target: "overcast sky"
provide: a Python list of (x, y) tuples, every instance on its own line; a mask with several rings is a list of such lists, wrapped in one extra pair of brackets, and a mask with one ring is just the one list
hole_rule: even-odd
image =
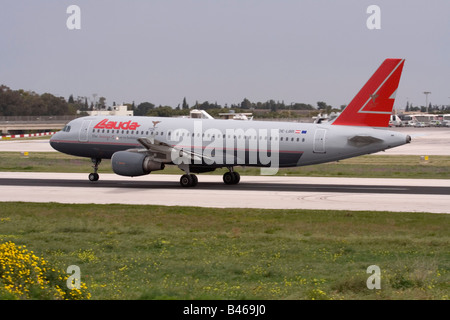
[[(1, 0), (0, 23), (0, 83), (15, 89), (23, 89), (42, 93), (47, 92), (68, 98), (70, 94), (92, 98), (94, 94), (107, 97), (107, 104), (149, 101), (157, 105), (169, 105), (176, 107), (186, 97), (188, 104), (206, 101), (230, 105), (246, 98), (254, 102), (272, 99), (286, 102), (302, 102), (316, 105), (317, 101), (324, 101), (336, 107), (348, 103), (385, 58), (406, 58), (395, 106), (403, 108), (408, 100), (415, 105), (423, 105), (425, 101), (424, 91), (430, 91), (429, 102), (450, 105), (450, 0), (444, 0), (369, 0), (309, 0), (87, 0), (83, 1), (69, 0)], [(69, 30), (65, 24), (70, 16), (65, 10), (74, 3), (81, 8), (81, 30)], [(368, 30), (366, 23), (371, 15), (365, 11), (373, 3), (381, 8), (381, 29)]]

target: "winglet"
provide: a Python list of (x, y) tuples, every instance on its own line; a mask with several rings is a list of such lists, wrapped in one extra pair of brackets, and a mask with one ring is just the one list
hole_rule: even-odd
[(363, 87), (339, 116), (332, 124), (333, 125), (363, 126), (378, 127), (388, 127), (390, 117), (394, 104), (395, 97), (399, 83), (405, 59), (386, 59)]

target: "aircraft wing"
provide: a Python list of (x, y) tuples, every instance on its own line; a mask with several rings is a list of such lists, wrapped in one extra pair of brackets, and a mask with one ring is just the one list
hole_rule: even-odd
[(190, 163), (192, 160), (197, 161), (201, 161), (204, 159), (210, 159), (204, 155), (193, 152), (190, 150), (185, 150), (182, 148), (176, 147), (160, 141), (156, 139), (143, 137), (136, 140), (146, 149), (137, 151), (140, 152), (144, 152), (154, 157), (154, 161), (169, 162), (174, 162), (172, 161), (178, 158), (180, 162), (183, 160), (188, 160)]

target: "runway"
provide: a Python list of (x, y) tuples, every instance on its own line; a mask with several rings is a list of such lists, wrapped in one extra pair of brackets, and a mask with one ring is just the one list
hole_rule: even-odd
[(0, 201), (17, 201), (108, 204), (116, 203), (127, 204), (142, 204), (231, 208), (300, 209), (345, 210), (364, 210), (410, 212), (450, 213), (450, 180), (391, 179), (325, 178), (262, 176), (242, 176), (240, 185), (224, 185), (220, 175), (200, 175), (198, 187), (192, 188), (180, 188), (178, 175), (151, 174), (145, 177), (133, 178), (120, 177), (112, 174), (101, 174), (101, 180), (95, 183), (89, 182), (86, 174), (26, 173), (2, 173), (0, 180)]
[[(259, 176), (242, 176), (240, 185), (224, 185), (220, 175), (199, 175), (198, 187), (185, 189), (179, 186), (179, 175), (152, 174), (137, 178), (128, 178), (110, 174), (102, 174), (100, 182), (92, 183), (87, 180), (87, 174), (27, 173), (15, 173), (1, 172), (0, 177), (0, 201), (20, 201), (107, 204), (111, 203), (169, 205), (179, 206), (226, 207), (281, 209), (365, 210), (446, 213), (450, 213), (450, 180), (410, 179), (377, 179)], [(450, 128), (390, 128), (413, 136), (412, 143), (376, 154), (389, 155), (450, 155)], [(0, 141), (0, 151), (19, 152), (45, 152), (54, 151), (46, 140), (19, 140), (17, 141)]]

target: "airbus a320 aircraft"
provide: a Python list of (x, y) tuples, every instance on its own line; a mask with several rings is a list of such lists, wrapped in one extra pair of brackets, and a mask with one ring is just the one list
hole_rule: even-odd
[(195, 174), (212, 171), (223, 166), (230, 170), (223, 175), (223, 181), (227, 184), (237, 184), (240, 180), (240, 174), (234, 170), (234, 166), (252, 166), (261, 167), (261, 174), (274, 174), (279, 168), (318, 164), (377, 152), (405, 144), (411, 141), (410, 136), (387, 129), (404, 63), (404, 59), (386, 59), (338, 117), (332, 121), (325, 123), (311, 123), (248, 121), (209, 119), (148, 117), (89, 116), (73, 120), (51, 138), (50, 143), (53, 148), (63, 153), (92, 159), (94, 172), (88, 175), (91, 182), (99, 180), (98, 167), (102, 159), (111, 159), (113, 171), (119, 175), (134, 177), (148, 174), (153, 171), (163, 170), (166, 164), (175, 164), (186, 173), (179, 179), (182, 187), (193, 187), (199, 182)]

